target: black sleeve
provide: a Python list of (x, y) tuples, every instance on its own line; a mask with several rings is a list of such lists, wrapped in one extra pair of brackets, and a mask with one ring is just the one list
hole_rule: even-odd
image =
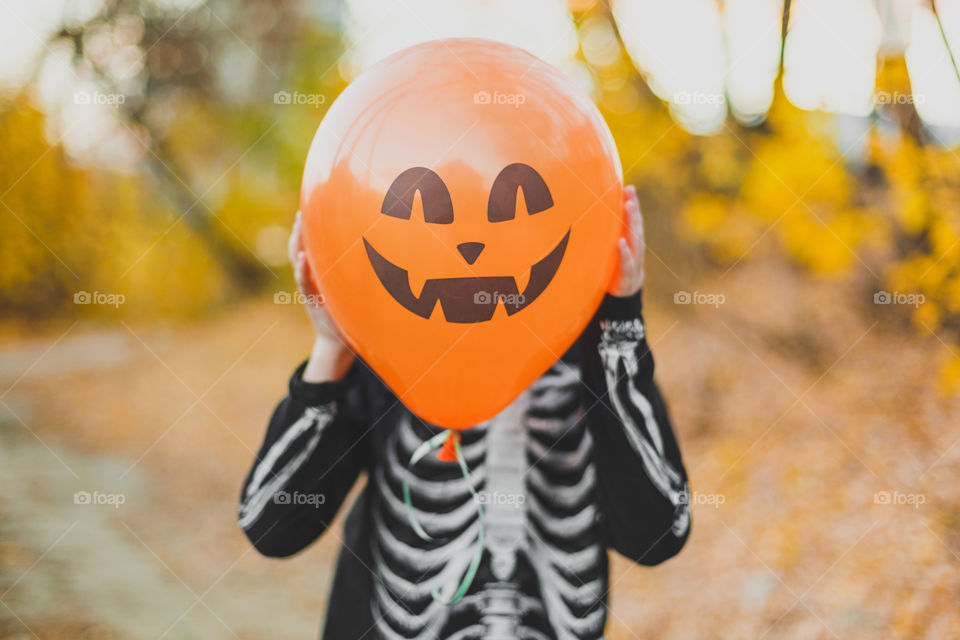
[(307, 383), (302, 378), (305, 362), (292, 375), (287, 396), (274, 411), (263, 443), (243, 486), (238, 511), (238, 523), (259, 552), (270, 557), (287, 557), (305, 548), (325, 531), (367, 462), (367, 446), (362, 434), (367, 430), (357, 418), (360, 368), (358, 361), (341, 382)]
[(664, 561), (679, 552), (688, 537), (690, 528), (689, 497), (686, 473), (663, 399), (653, 379), (654, 364), (647, 342), (641, 312), (640, 292), (629, 298), (607, 297), (581, 339), (581, 363), (583, 380), (588, 389), (584, 394), (587, 424), (593, 439), (603, 524), (609, 546), (637, 563), (652, 565)]

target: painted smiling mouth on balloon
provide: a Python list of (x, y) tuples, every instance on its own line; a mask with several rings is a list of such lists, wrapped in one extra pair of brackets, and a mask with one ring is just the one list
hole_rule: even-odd
[(487, 276), (427, 279), (419, 296), (414, 296), (409, 283), (408, 271), (392, 263), (384, 257), (363, 237), (363, 242), (370, 262), (379, 280), (391, 297), (409, 311), (425, 319), (429, 319), (438, 301), (447, 322), (468, 324), (489, 321), (499, 304), (503, 303), (507, 314), (511, 316), (530, 305), (550, 284), (564, 256), (570, 233), (570, 229), (549, 253), (530, 268), (530, 279), (523, 291), (519, 292), (513, 276)]

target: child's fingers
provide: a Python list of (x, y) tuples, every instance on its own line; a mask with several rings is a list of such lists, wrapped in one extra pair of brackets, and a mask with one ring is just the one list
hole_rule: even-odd
[(293, 269), (296, 283), (302, 293), (304, 286), (304, 276), (303, 271), (305, 259), (305, 252), (300, 251), (296, 253), (292, 260)]
[(642, 249), (643, 229), (642, 216), (639, 203), (634, 186), (628, 186), (625, 190), (625, 209), (630, 235), (631, 245), (635, 253), (639, 253)]
[(637, 198), (637, 191), (631, 184), (623, 188), (623, 208), (625, 220), (629, 231), (630, 245), (636, 250), (637, 246), (636, 242), (638, 235), (643, 233), (643, 219), (640, 213), (640, 202)]
[(636, 259), (626, 239), (622, 237), (618, 240), (618, 245), (620, 256), (620, 293), (630, 293), (635, 276), (636, 264)]
[(301, 233), (301, 213), (298, 209), (288, 242), (288, 255), (291, 265), (297, 266), (298, 254), (303, 248)]
[(621, 260), (621, 267), (627, 267), (629, 262), (632, 262), (633, 258), (633, 254), (625, 237), (618, 238), (618, 248)]
[(317, 292), (312, 279), (305, 251), (299, 251), (295, 260), (294, 265), (295, 278), (299, 291), (305, 296), (314, 296)]
[(634, 252), (636, 256), (641, 256), (644, 250), (644, 234), (642, 214), (638, 201), (634, 199), (634, 204), (632, 208), (631, 227)]

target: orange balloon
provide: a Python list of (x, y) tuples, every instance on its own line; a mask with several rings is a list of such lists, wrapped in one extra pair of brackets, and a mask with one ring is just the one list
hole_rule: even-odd
[(463, 430), (498, 414), (571, 347), (599, 305), (618, 267), (617, 238), (623, 234), (621, 169), (613, 138), (590, 98), (555, 68), (514, 46), (477, 39), (450, 39), (423, 43), (394, 54), (363, 73), (342, 92), (323, 119), (308, 153), (301, 194), (304, 240), (312, 273), (331, 315), (349, 343), (413, 413), (438, 426)]

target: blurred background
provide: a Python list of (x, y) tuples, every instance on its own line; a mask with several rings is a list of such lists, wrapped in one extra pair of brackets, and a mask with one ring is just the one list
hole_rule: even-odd
[(353, 76), (389, 53), (419, 41), (452, 36), (479, 36), (513, 42), (561, 68), (594, 97), (617, 139), (627, 182), (637, 185), (648, 230), (646, 317), (659, 373), (691, 477), (694, 523), (689, 546), (676, 558), (654, 569), (614, 562), (609, 638), (956, 638), (960, 636), (960, 11), (959, 0), (462, 0), (5, 0), (0, 7), (0, 490), (0, 638), (312, 638), (317, 633), (340, 540), (339, 525), (293, 562), (258, 558), (235, 524), (236, 496), (290, 372), (308, 352), (312, 331), (295, 298), (285, 250), (306, 150), (327, 107)]

